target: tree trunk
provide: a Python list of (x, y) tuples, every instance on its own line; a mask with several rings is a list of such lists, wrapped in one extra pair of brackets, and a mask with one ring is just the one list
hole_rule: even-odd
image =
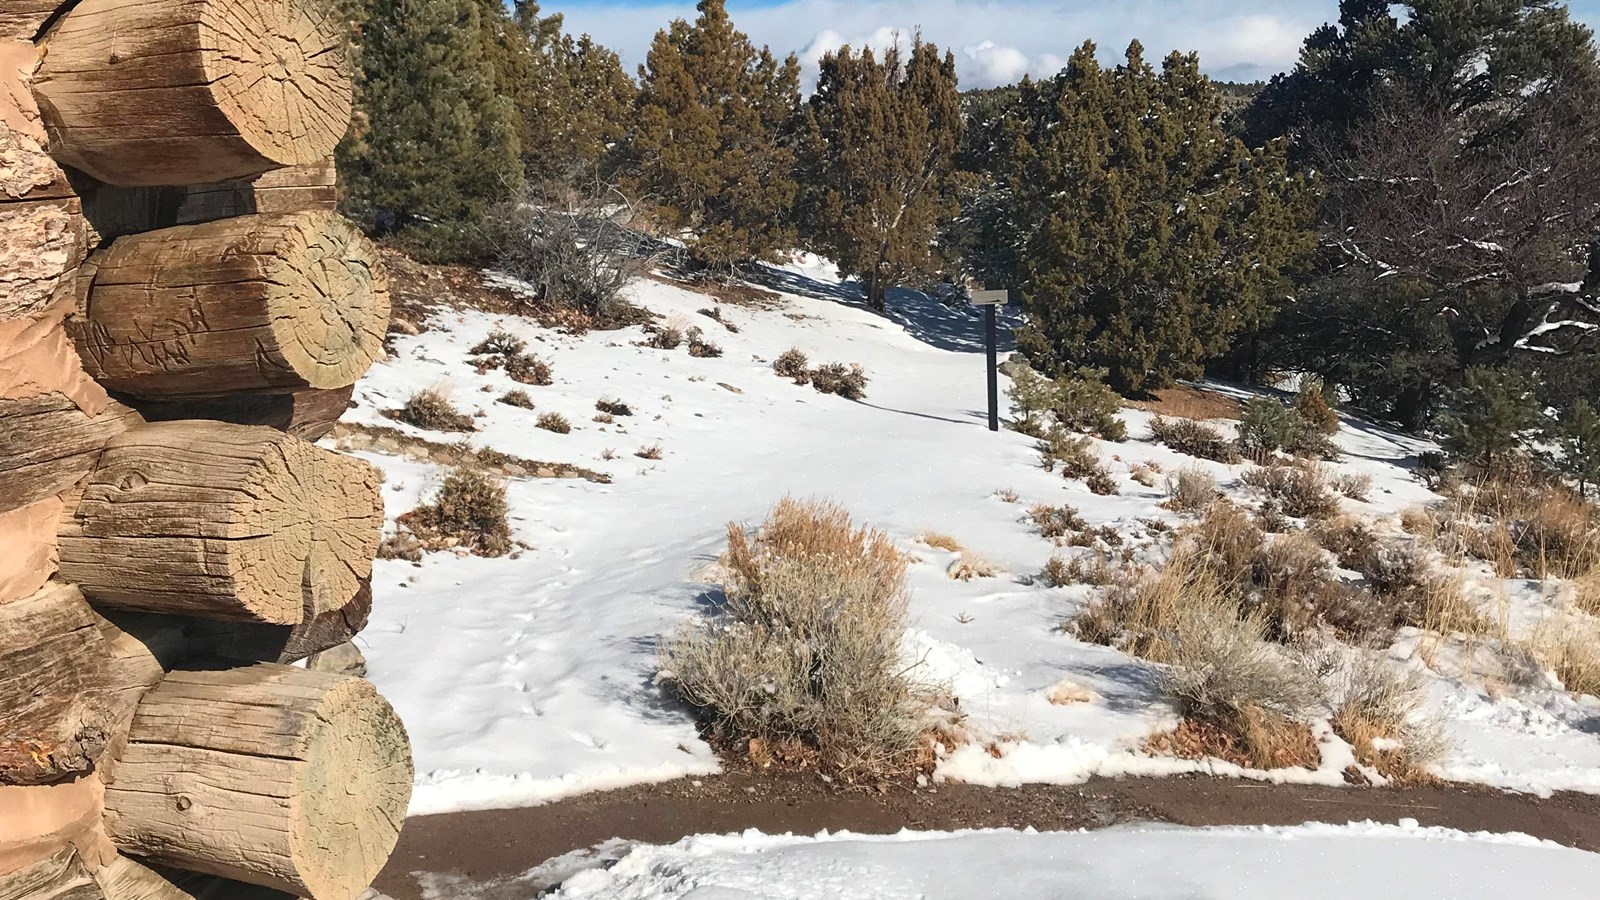
[(253, 176), (278, 167), (316, 163), (328, 156), (348, 129), (353, 90), (345, 68), (342, 31), (338, 17), (320, 11), (317, 4), (274, 0), (81, 0), (48, 35), (46, 56), (34, 83), (56, 158), (106, 183), (123, 186), (208, 184)]
[(110, 440), (141, 421), (137, 413), (115, 404), (97, 416), (90, 416), (63, 394), (52, 394), (19, 400), (0, 400), (0, 513), (8, 512), (60, 494), (77, 484), (93, 467), (99, 453)]
[(93, 614), (77, 588), (53, 582), (31, 597), (0, 606), (0, 785), (47, 785), (91, 769), (107, 743), (113, 727), (110, 696), (113, 685), (105, 646)]
[(128, 402), (149, 421), (213, 420), (242, 425), (260, 425), (274, 428), (308, 441), (319, 440), (331, 431), (350, 406), (354, 385), (341, 388), (327, 389), (306, 389), (286, 394), (238, 394), (225, 397), (170, 401), (153, 401), (128, 398)]
[(382, 354), (390, 310), (387, 282), (378, 263), (376, 249), (345, 220), (328, 212), (239, 217), (202, 225), (177, 227), (120, 238), (93, 262), (95, 270), (85, 307), (71, 324), (87, 371), (109, 389), (139, 398), (162, 399), (223, 396), (241, 392), (287, 393), (307, 389), (331, 389), (351, 386)]
[(44, 25), (67, 0), (6, 0), (5, 6), (0, 12), (0, 40), (11, 39), (23, 41), (33, 41), (37, 36)]
[(0, 875), (0, 900), (107, 900), (101, 890), (85, 869), (75, 849), (67, 848), (52, 857), (17, 871)]
[(175, 672), (144, 698), (106, 794), (107, 828), (120, 849), (164, 864), (252, 883), (319, 900), (351, 900), (372, 881), (395, 844), (409, 799), (412, 775), (407, 735), (392, 709), (366, 681), (268, 664), (226, 671)]
[(114, 440), (105, 450), (59, 540), (60, 576), (77, 584), (97, 603), (118, 608), (228, 620), (293, 625), (346, 604), (370, 574), (382, 523), (380, 476), (371, 466), (269, 429), (208, 422), (173, 422), (142, 426)]

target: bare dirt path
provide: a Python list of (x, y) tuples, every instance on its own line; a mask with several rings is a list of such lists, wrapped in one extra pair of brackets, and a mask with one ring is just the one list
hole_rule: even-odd
[[(666, 844), (692, 834), (734, 832), (754, 827), (769, 833), (851, 830), (866, 833), (1000, 827), (1066, 830), (1147, 821), (1201, 826), (1374, 820), (1391, 823), (1404, 819), (1469, 831), (1521, 832), (1591, 851), (1600, 851), (1600, 795), (1558, 794), (1548, 799), (1453, 786), (1399, 789), (1310, 787), (1203, 778), (1096, 780), (1080, 786), (997, 789), (948, 784), (921, 790), (893, 789), (883, 795), (845, 792), (813, 780), (730, 775), (696, 781), (684, 780), (583, 796), (541, 807), (417, 817), (408, 820), (396, 852), (374, 886), (396, 900), (424, 900), (416, 873), (448, 873), (470, 883), (489, 883), (519, 875), (549, 859), (615, 838)], [(503, 892), (462, 895), (527, 900), (537, 886), (524, 882)]]

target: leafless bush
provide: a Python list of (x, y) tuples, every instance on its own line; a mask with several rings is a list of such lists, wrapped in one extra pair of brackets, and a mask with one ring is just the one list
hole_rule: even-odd
[(497, 268), (532, 287), (535, 302), (554, 308), (574, 308), (603, 321), (618, 316), (626, 306), (622, 296), (628, 286), (647, 272), (658, 254), (631, 227), (632, 211), (608, 185), (591, 180), (581, 184), (549, 184), (535, 186), (497, 212), (493, 219), (499, 223)]
[(1116, 481), (1089, 437), (1077, 434), (1061, 427), (1056, 427), (1037, 445), (1046, 471), (1055, 471), (1058, 467), (1065, 478), (1083, 480), (1092, 492), (1099, 495), (1113, 495), (1119, 493)]
[(1157, 415), (1149, 424), (1157, 441), (1180, 453), (1227, 464), (1236, 464), (1241, 461), (1240, 452), (1235, 442), (1229, 439), (1219, 430), (1203, 423), (1188, 419), (1168, 419)]
[(687, 334), (688, 349), (690, 356), (698, 358), (713, 358), (722, 356), (722, 351), (719, 346), (705, 338), (700, 328), (690, 328)]
[(906, 560), (884, 533), (855, 527), (842, 507), (787, 499), (779, 503), (753, 538), (732, 524), (724, 562), (728, 575), (720, 616), (711, 626), (689, 625), (668, 643), (661, 660), (661, 680), (704, 714), (714, 739), (726, 750), (816, 766), (854, 781), (910, 772), (926, 764), (926, 697), (899, 651), (907, 620)]
[(1406, 784), (1432, 780), (1425, 767), (1443, 758), (1449, 751), (1449, 741), (1439, 720), (1423, 716), (1420, 710), (1426, 695), (1426, 685), (1421, 675), (1378, 659), (1362, 657), (1335, 673), (1330, 682), (1335, 731), (1352, 745), (1358, 759), (1386, 777)]
[(1377, 536), (1367, 524), (1361, 520), (1350, 516), (1340, 516), (1335, 518), (1318, 522), (1313, 525), (1312, 533), (1323, 547), (1333, 553), (1344, 568), (1359, 570), (1377, 546)]
[(553, 384), (553, 370), (550, 364), (536, 356), (524, 352), (504, 358), (504, 370), (508, 376), (519, 383), (540, 386), (547, 386)]
[(427, 549), (464, 548), (479, 556), (496, 557), (505, 555), (511, 548), (505, 488), (482, 472), (466, 468), (454, 470), (446, 477), (432, 500), (399, 517), (396, 523), (412, 532)]
[(423, 429), (450, 432), (469, 432), (477, 429), (474, 420), (469, 416), (460, 412), (440, 389), (429, 388), (414, 393), (402, 408), (386, 413), (392, 418)]
[(661, 443), (656, 443), (642, 447), (635, 452), (635, 456), (643, 459), (652, 460), (658, 460), (662, 458), (664, 453)]
[(865, 399), (868, 380), (864, 369), (858, 364), (847, 367), (839, 363), (831, 363), (819, 367), (810, 372), (810, 381), (813, 387), (821, 393), (838, 395), (851, 400)]
[(1335, 515), (1339, 509), (1338, 500), (1330, 489), (1326, 474), (1319, 465), (1275, 465), (1253, 468), (1243, 474), (1241, 480), (1277, 503), (1286, 515), (1296, 518), (1323, 519)]
[(1331, 481), (1332, 487), (1340, 494), (1350, 499), (1362, 502), (1367, 500), (1372, 487), (1373, 480), (1371, 475), (1346, 473), (1334, 476)]
[(1197, 466), (1191, 466), (1168, 475), (1166, 482), (1168, 499), (1164, 505), (1168, 508), (1180, 512), (1199, 512), (1210, 506), (1219, 497), (1215, 478), (1207, 471)]
[(810, 378), (809, 359), (806, 354), (795, 347), (785, 351), (777, 357), (773, 364), (773, 370), (779, 376), (793, 379), (802, 384), (808, 382)]
[(619, 400), (610, 398), (602, 398), (596, 402), (596, 409), (600, 412), (614, 416), (633, 416), (633, 410), (629, 405)]
[(534, 408), (534, 403), (526, 391), (519, 389), (513, 389), (500, 397), (499, 402), (511, 406), (524, 409), (530, 409)]
[(572, 426), (565, 416), (554, 412), (547, 412), (540, 415), (536, 422), (536, 427), (549, 431), (561, 434), (569, 434)]
[(644, 345), (655, 349), (668, 350), (673, 350), (681, 346), (685, 338), (683, 330), (675, 325), (669, 324), (664, 326), (650, 325), (644, 326), (649, 338)]
[(1029, 509), (1028, 515), (1043, 537), (1055, 539), (1064, 537), (1070, 534), (1088, 528), (1087, 523), (1073, 507), (1066, 505), (1054, 506), (1039, 504)]

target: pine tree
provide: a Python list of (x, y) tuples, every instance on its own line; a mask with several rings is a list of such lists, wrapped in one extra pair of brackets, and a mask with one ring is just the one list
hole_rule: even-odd
[(1578, 482), (1580, 490), (1586, 496), (1592, 487), (1600, 487), (1600, 416), (1588, 399), (1578, 399), (1565, 415), (1550, 430), (1548, 437), (1553, 440), (1559, 451), (1557, 462), (1560, 469)]
[(1445, 418), (1446, 448), (1457, 457), (1484, 467), (1491, 467), (1508, 455), (1522, 447), (1527, 434), (1540, 423), (1540, 412), (1535, 397), (1535, 379), (1530, 375), (1513, 370), (1478, 367), (1466, 371), (1462, 387), (1456, 394), (1452, 412)]
[(758, 50), (732, 24), (722, 0), (700, 0), (696, 22), (675, 21), (656, 35), (643, 67), (634, 126), (623, 155), (630, 170), (629, 187), (652, 202), (663, 226), (688, 233), (689, 252), (702, 264), (725, 270), (744, 260), (769, 256), (792, 242), (791, 209), (795, 198), (794, 151), (784, 134), (799, 104), (799, 61), (792, 55), (780, 63), (765, 47)]
[(954, 57), (917, 37), (906, 60), (897, 46), (885, 51), (881, 63), (869, 48), (856, 53), (847, 47), (822, 57), (817, 89), (806, 108), (799, 150), (802, 190), (802, 233), (808, 246), (830, 257), (844, 271), (859, 278), (873, 307), (883, 310), (888, 286), (917, 279), (930, 280), (940, 268), (935, 237), (940, 226), (958, 211), (951, 189), (963, 126)]
[(1002, 180), (1011, 197), (1011, 219), (1026, 321), (1018, 343), (1038, 368), (1053, 374), (1084, 366), (1107, 368), (1112, 385), (1122, 392), (1148, 391), (1200, 373), (1202, 361), (1226, 350), (1233, 335), (1264, 322), (1290, 291), (1285, 273), (1312, 249), (1316, 191), (1305, 178), (1291, 175), (1282, 145), (1251, 151), (1222, 131), (1220, 99), (1193, 55), (1169, 55), (1159, 73), (1144, 61), (1140, 44), (1133, 43), (1123, 64), (1107, 70), (1097, 63), (1093, 43), (1078, 49), (1062, 74), (1042, 83), (1025, 82), (1007, 140), (1010, 146)]
[(391, 217), (400, 226), (422, 219), (450, 222), (468, 222), (490, 203), (504, 198), (519, 185), (522, 177), (515, 106), (497, 91), (495, 35), (485, 20), (484, 0), (371, 0), (361, 9), (355, 53), (357, 116), (351, 133), (339, 150), (340, 169), (348, 187), (347, 204), (357, 216), (369, 220)]

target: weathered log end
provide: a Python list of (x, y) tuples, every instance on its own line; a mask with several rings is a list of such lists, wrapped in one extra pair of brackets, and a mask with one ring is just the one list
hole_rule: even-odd
[(379, 474), (370, 466), (271, 429), (210, 422), (175, 422), (146, 425), (128, 432), (107, 445), (59, 539), (60, 573), (98, 603), (117, 608), (227, 620), (293, 625), (348, 603), (370, 574), (382, 521)]
[(58, 393), (17, 400), (0, 399), (0, 514), (64, 493), (88, 474), (102, 448), (114, 437), (142, 422), (137, 413), (116, 403), (95, 416), (85, 412), (71, 399)]
[(106, 896), (88, 873), (74, 848), (66, 848), (51, 857), (11, 873), (0, 874), (0, 900), (106, 900)]
[(90, 771), (110, 738), (113, 723), (110, 696), (113, 687), (107, 652), (95, 618), (80, 592), (70, 585), (53, 583), (28, 598), (0, 605), (0, 785), (46, 785)]
[(131, 5), (123, 0), (83, 0), (53, 29), (35, 86), (51, 139), (51, 153), (59, 160), (110, 184), (126, 186), (206, 184), (253, 176), (277, 167), (316, 163), (327, 156), (346, 132), (352, 107), (352, 91), (346, 68), (343, 34), (336, 16), (321, 4), (289, 0), (151, 0)]
[(106, 795), (108, 829), (121, 850), (163, 864), (255, 884), (319, 900), (352, 900), (372, 881), (395, 845), (409, 800), (413, 773), (407, 736), (393, 709), (363, 680), (264, 663), (242, 669), (173, 673), (141, 703)]
[(390, 307), (388, 285), (374, 247), (352, 224), (333, 213), (317, 212), (249, 216), (122, 237), (96, 260), (96, 272), (83, 310), (72, 325), (87, 371), (109, 389), (135, 397), (158, 399), (221, 396), (245, 391), (285, 393), (305, 389), (333, 389), (351, 386), (382, 354)]

